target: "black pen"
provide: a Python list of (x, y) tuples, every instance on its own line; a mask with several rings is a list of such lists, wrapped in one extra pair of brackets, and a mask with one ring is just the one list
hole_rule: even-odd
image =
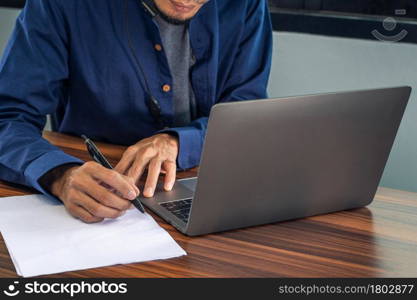
[[(86, 146), (88, 151), (90, 155), (96, 162), (109, 169), (113, 169), (113, 167), (112, 166), (99, 150), (95, 144), (87, 137), (83, 134), (82, 137), (85, 141)], [(139, 199), (139, 197), (136, 198), (136, 199), (132, 201), (133, 205), (140, 211), (145, 214), (145, 210), (142, 204)]]

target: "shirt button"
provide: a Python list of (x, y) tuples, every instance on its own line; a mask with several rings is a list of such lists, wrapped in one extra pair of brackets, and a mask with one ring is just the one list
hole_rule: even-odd
[(156, 51), (160, 52), (161, 50), (162, 52), (162, 46), (160, 44), (156, 44), (154, 47)]
[(165, 84), (164, 86), (163, 84), (162, 90), (166, 93), (170, 92), (171, 90), (171, 86), (167, 84)]

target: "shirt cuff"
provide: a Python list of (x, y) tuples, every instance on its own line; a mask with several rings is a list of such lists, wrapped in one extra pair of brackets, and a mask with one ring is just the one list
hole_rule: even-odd
[(28, 185), (36, 189), (43, 194), (50, 197), (56, 199), (55, 197), (43, 188), (39, 183), (39, 179), (48, 172), (56, 167), (67, 164), (71, 163), (83, 165), (84, 161), (69, 155), (61, 151), (51, 151), (41, 156), (29, 164), (24, 173)]
[(202, 141), (201, 132), (198, 128), (189, 126), (191, 127), (185, 127), (171, 128), (158, 132), (161, 133), (174, 134), (178, 137), (179, 143), (179, 152), (177, 160), (177, 164), (179, 168), (183, 170), (192, 168), (199, 165), (203, 142)]

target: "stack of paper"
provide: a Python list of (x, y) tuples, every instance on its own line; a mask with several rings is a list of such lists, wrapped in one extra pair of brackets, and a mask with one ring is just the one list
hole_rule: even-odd
[(121, 217), (115, 220), (106, 220), (100, 223), (92, 224), (86, 224), (70, 216), (65, 209), (63, 205), (40, 195), (0, 198), (0, 229), (18, 274), (26, 277), (99, 267), (104, 266), (171, 258), (186, 255), (185, 251), (173, 240), (169, 234), (156, 223), (150, 215), (141, 213), (134, 208), (128, 211)]

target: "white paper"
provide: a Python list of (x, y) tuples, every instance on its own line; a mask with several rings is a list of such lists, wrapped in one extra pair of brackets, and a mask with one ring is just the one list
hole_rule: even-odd
[(157, 224), (149, 214), (142, 214), (134, 208), (126, 212), (126, 214), (114, 220), (107, 219), (100, 223), (86, 224), (70, 216), (62, 204), (53, 201), (41, 195), (0, 198), (0, 229), (18, 274), (25, 277), (35, 276), (121, 264), (171, 258), (186, 255), (185, 251), (176, 243), (168, 233)]

